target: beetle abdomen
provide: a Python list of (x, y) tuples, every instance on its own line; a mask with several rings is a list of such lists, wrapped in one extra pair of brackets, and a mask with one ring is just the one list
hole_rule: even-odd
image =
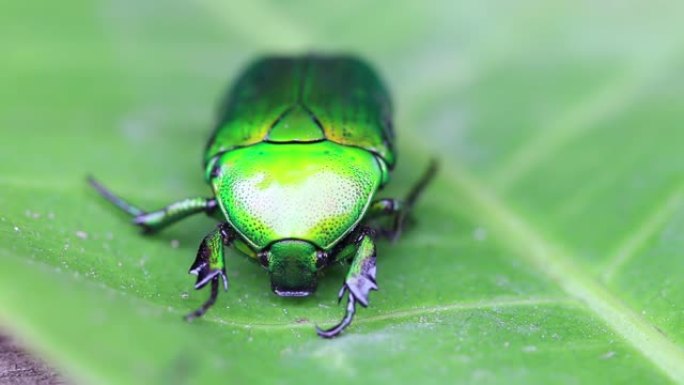
[(374, 155), (362, 149), (345, 146), (327, 141), (317, 143), (297, 144), (284, 144), (264, 143), (227, 152), (217, 162), (216, 176), (211, 180), (220, 205), (230, 224), (249, 242), (257, 249), (262, 249), (275, 240), (291, 238), (309, 241), (325, 250), (333, 245), (358, 223), (365, 212), (382, 179), (382, 171)]
[[(349, 57), (327, 57), (305, 56), (296, 58), (265, 58), (249, 66), (236, 82), (225, 103), (212, 138), (208, 144), (204, 162), (208, 163), (217, 155), (230, 150), (266, 141), (277, 142), (313, 142), (326, 139), (335, 143), (363, 148), (378, 155), (391, 167), (394, 163), (393, 138), (390, 98), (383, 84), (373, 70), (362, 61)], [(287, 124), (287, 119), (295, 119), (302, 124)]]

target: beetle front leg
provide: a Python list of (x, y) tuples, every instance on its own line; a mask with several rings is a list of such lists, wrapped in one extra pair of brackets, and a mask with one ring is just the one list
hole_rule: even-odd
[(185, 316), (186, 321), (191, 321), (203, 315), (215, 302), (218, 294), (219, 280), (223, 282), (224, 290), (228, 290), (228, 280), (225, 271), (224, 250), (224, 246), (228, 246), (233, 242), (235, 235), (234, 231), (227, 223), (221, 223), (214, 230), (205, 237), (199, 247), (196, 259), (190, 268), (189, 273), (196, 275), (197, 279), (195, 286), (197, 290), (201, 289), (206, 285), (211, 282), (211, 293), (209, 298), (201, 307)]
[(89, 176), (88, 181), (91, 186), (106, 199), (120, 209), (133, 217), (133, 223), (142, 228), (145, 233), (153, 233), (184, 218), (197, 213), (204, 212), (210, 215), (216, 210), (217, 204), (215, 199), (201, 198), (188, 198), (171, 204), (161, 209), (149, 212), (147, 212), (131, 204), (117, 196), (93, 178)]
[(344, 283), (338, 295), (338, 300), (341, 300), (344, 295), (347, 294), (347, 305), (345, 315), (339, 323), (331, 328), (324, 330), (316, 327), (317, 334), (324, 338), (332, 338), (337, 336), (347, 327), (351, 324), (356, 310), (356, 303), (358, 302), (364, 307), (368, 306), (368, 297), (371, 290), (377, 290), (376, 277), (376, 250), (373, 238), (373, 231), (370, 229), (363, 229), (356, 243), (356, 251)]

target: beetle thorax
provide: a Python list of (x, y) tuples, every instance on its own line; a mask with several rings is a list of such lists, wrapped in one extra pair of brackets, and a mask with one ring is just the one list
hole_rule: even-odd
[(331, 247), (355, 226), (363, 216), (382, 179), (382, 172), (375, 157), (367, 151), (330, 142), (301, 144), (278, 144), (264, 143), (228, 152), (220, 158), (216, 175), (212, 180), (216, 195), (229, 223), (256, 249), (261, 249), (274, 242), (284, 239), (300, 239), (311, 243), (322, 249)]

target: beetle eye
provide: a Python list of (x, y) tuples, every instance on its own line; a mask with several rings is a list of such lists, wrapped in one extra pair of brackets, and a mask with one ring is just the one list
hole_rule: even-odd
[(268, 251), (262, 251), (258, 253), (258, 258), (260, 263), (263, 267), (268, 268)]
[(221, 169), (219, 164), (217, 161), (217, 164), (212, 167), (210, 174), (210, 176), (212, 179), (217, 177), (220, 175)]
[(317, 257), (316, 266), (317, 268), (321, 268), (324, 267), (327, 261), (328, 257), (327, 253), (323, 252), (325, 251), (318, 250), (317, 253)]

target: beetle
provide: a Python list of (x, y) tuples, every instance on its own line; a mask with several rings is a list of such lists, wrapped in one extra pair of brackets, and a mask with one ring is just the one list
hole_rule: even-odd
[(318, 335), (325, 338), (337, 337), (352, 322), (358, 303), (366, 308), (370, 291), (376, 290), (376, 239), (382, 236), (396, 241), (418, 197), (436, 173), (436, 164), (434, 160), (404, 199), (376, 199), (376, 195), (387, 183), (396, 158), (390, 97), (383, 83), (369, 65), (356, 57), (307, 55), (294, 57), (266, 57), (251, 64), (237, 79), (222, 105), (213, 134), (207, 144), (204, 156), (204, 176), (213, 193), (210, 198), (198, 197), (181, 200), (155, 211), (145, 211), (120, 198), (90, 176), (89, 183), (105, 198), (133, 218), (133, 223), (150, 234), (193, 214), (205, 213), (219, 220), (219, 224), (202, 241), (189, 272), (197, 276), (195, 290), (210, 285), (211, 295), (200, 307), (185, 317), (188, 321), (200, 317), (216, 302), (220, 284), (227, 291), (228, 283), (224, 261), (224, 247), (231, 246), (268, 270), (273, 293), (285, 297), (303, 297), (314, 293), (321, 270), (335, 263), (350, 261), (350, 266), (337, 300), (347, 297), (346, 313), (340, 322), (328, 329), (316, 328)]

